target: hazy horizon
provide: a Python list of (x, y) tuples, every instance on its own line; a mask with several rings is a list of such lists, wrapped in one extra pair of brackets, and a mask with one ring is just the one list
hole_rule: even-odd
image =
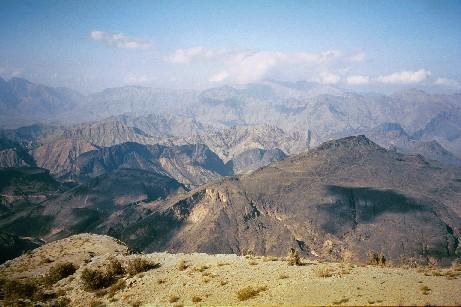
[(3, 43), (0, 47), (0, 76), (7, 79), (15, 76), (55, 87), (61, 86), (71, 88), (86, 94), (110, 88), (128, 85), (139, 85), (160, 88), (187, 89), (204, 89), (224, 85), (245, 84), (270, 79), (289, 81), (305, 81), (331, 85), (353, 91), (390, 93), (403, 88), (418, 88), (434, 92), (455, 92), (461, 89), (460, 69), (461, 39), (460, 31), (461, 1), (352, 1), (348, 2), (328, 1), (237, 1), (228, 3), (207, 1), (137, 1), (133, 2), (113, 1), (76, 2), (56, 1), (2, 1), (0, 13), (0, 31)]

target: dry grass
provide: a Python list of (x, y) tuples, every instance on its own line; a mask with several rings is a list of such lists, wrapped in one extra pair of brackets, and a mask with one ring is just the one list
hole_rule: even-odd
[(383, 266), (386, 265), (386, 260), (385, 256), (381, 253), (380, 253), (370, 250), (367, 254), (367, 264), (370, 265), (379, 265)]
[(160, 267), (160, 263), (155, 263), (142, 258), (136, 258), (129, 261), (127, 267), (127, 271), (130, 276), (133, 276), (139, 273), (145, 272)]
[(248, 264), (251, 265), (258, 265), (258, 262), (254, 260), (250, 260), (249, 262), (248, 260)]
[(302, 264), (300, 257), (297, 251), (293, 248), (291, 248), (289, 252), (289, 254), (287, 258), (288, 265), (292, 266), (296, 265), (297, 266), (301, 266)]
[(218, 262), (217, 265), (218, 267), (227, 266), (225, 265), (230, 265), (230, 263), (226, 262)]
[(266, 256), (261, 259), (265, 262), (274, 261), (278, 261), (279, 259), (278, 257), (272, 256)]
[(331, 277), (335, 274), (335, 269), (327, 265), (321, 265), (315, 269), (314, 272), (315, 276), (324, 278)]
[(210, 266), (206, 265), (203, 265), (199, 266), (194, 267), (194, 269), (192, 269), (196, 272), (200, 272), (201, 273), (210, 268)]
[(279, 279), (287, 279), (290, 277), (286, 274), (280, 274), (279, 277)]
[(61, 263), (54, 265), (56, 266), (51, 267), (44, 280), (46, 284), (51, 285), (62, 279), (74, 274), (77, 269), (77, 268), (73, 263), (69, 262), (64, 262), (66, 263)]
[(258, 295), (260, 292), (268, 290), (266, 286), (259, 287), (255, 287), (249, 286), (239, 290), (237, 293), (237, 297), (239, 301), (244, 301), (252, 298)]
[(186, 264), (185, 260), (181, 259), (182, 260), (179, 260), (176, 266), (179, 271), (183, 271), (187, 269), (190, 266)]
[(114, 296), (118, 291), (123, 290), (126, 286), (126, 281), (123, 279), (121, 279), (119, 280), (109, 288), (108, 293), (108, 297), (110, 298)]

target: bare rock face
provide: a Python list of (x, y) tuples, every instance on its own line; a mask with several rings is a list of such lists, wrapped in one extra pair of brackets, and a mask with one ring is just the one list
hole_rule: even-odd
[[(439, 164), (427, 162), (422, 156), (405, 155), (384, 149), (363, 136), (356, 136), (328, 142), (309, 152), (274, 163), (249, 175), (227, 178), (219, 182), (192, 191), (185, 196), (179, 196), (159, 206), (148, 216), (122, 233), (121, 238), (134, 246), (147, 250), (168, 250), (178, 252), (239, 253), (244, 250), (251, 250), (258, 254), (285, 255), (288, 248), (294, 247), (302, 254), (325, 259), (339, 259), (345, 254), (351, 255), (354, 260), (364, 261), (369, 250), (380, 252), (390, 261), (398, 262), (412, 257), (424, 262), (434, 258), (440, 261), (459, 256), (460, 252), (461, 208), (459, 202), (461, 198), (461, 169), (445, 168)], [(168, 225), (162, 232), (158, 225)], [(134, 233), (146, 235), (133, 238)]]
[(188, 186), (197, 186), (231, 173), (231, 169), (223, 163), (221, 159), (206, 146), (201, 144), (174, 146), (152, 145), (144, 145), (130, 142), (122, 144), (108, 147), (82, 154), (77, 160), (77, 169), (75, 175), (81, 178), (90, 177), (95, 177), (102, 174), (109, 173), (115, 170), (124, 168), (148, 170), (157, 172), (171, 177)]
[(27, 150), (17, 143), (8, 139), (0, 138), (0, 168), (18, 167), (35, 166), (35, 162), (33, 158), (28, 154)]

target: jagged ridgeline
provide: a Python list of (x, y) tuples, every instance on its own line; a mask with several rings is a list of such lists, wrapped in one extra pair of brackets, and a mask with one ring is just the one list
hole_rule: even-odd
[[(288, 249), (294, 247), (302, 256), (320, 259), (339, 260), (345, 257), (353, 261), (364, 262), (371, 251), (384, 255), (388, 262), (418, 261), (426, 263), (446, 263), (459, 255), (460, 221), (459, 200), (461, 196), (461, 170), (434, 161), (430, 162), (419, 155), (407, 155), (384, 149), (364, 136), (356, 136), (327, 142), (314, 149), (268, 165), (248, 174), (223, 178), (190, 190), (161, 169), (142, 170), (116, 167), (75, 187), (65, 187), (66, 192), (36, 204), (30, 204), (8, 214), (0, 220), (2, 229), (23, 237), (40, 237), (48, 241), (83, 232), (93, 232), (115, 236), (136, 250), (153, 251), (226, 253), (242, 254), (249, 251), (258, 255), (285, 255)], [(26, 229), (18, 225), (39, 223), (40, 227)]]

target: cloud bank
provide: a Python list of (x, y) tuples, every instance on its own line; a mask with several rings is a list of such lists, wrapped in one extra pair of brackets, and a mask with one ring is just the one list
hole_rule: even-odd
[(377, 77), (377, 81), (384, 83), (395, 84), (404, 84), (419, 83), (425, 80), (431, 75), (430, 71), (423, 69), (419, 69), (421, 70), (413, 71), (405, 71), (397, 72), (387, 75)]

